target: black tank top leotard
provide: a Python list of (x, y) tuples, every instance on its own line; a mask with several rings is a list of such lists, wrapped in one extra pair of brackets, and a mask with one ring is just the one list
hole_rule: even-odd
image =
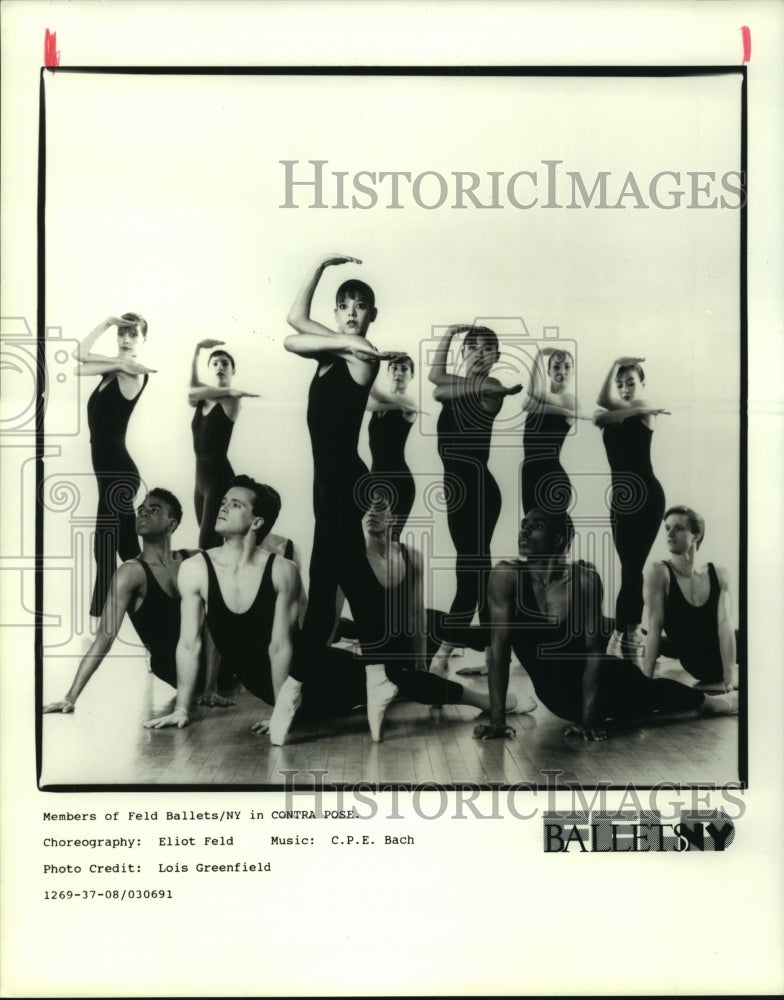
[(346, 361), (336, 358), (323, 374), (316, 373), (309, 388), (307, 419), (311, 440), (316, 482), (323, 486), (331, 485), (334, 480), (345, 481), (347, 475), (367, 473), (367, 469), (357, 453), (360, 430), (371, 385), (360, 385), (351, 376)]
[[(439, 454), (443, 462), (448, 526), (456, 552), (456, 592), (451, 605), (448, 627), (461, 629), (470, 623), (478, 606), (480, 621), (485, 628), (489, 625), (489, 613), (485, 599), (486, 584), (491, 569), (490, 548), (493, 532), (501, 510), (500, 490), (488, 467), (493, 425), (495, 414), (490, 413), (482, 406), (481, 395), (477, 394), (443, 402), (437, 425)], [(456, 640), (456, 636), (443, 633), (445, 641)]]
[(673, 655), (677, 656), (685, 670), (702, 682), (722, 681), (723, 669), (718, 631), (718, 607), (720, 595), (720, 584), (713, 563), (708, 563), (710, 588), (706, 603), (700, 606), (691, 605), (684, 596), (670, 563), (665, 561), (669, 574), (669, 589), (665, 603), (664, 616), (664, 628), (673, 649)]
[(521, 469), (521, 489), (524, 514), (536, 507), (555, 514), (568, 510), (572, 497), (571, 481), (560, 463), (560, 453), (566, 436), (571, 428), (565, 416), (537, 411), (529, 411), (526, 417), (523, 434), (524, 459)]
[[(590, 587), (601, 602), (601, 583), (592, 564), (581, 561), (572, 567), (568, 613), (565, 620), (556, 622), (539, 610), (530, 575), (524, 565), (520, 565), (518, 590), (519, 601), (511, 634), (512, 647), (530, 677), (539, 698), (550, 711), (564, 719), (580, 723), (583, 713), (583, 678), (588, 657), (585, 613), (593, 613), (583, 606), (582, 579), (586, 572), (596, 577)], [(599, 676), (595, 713), (597, 723), (606, 719), (641, 720), (657, 712), (677, 712), (698, 709), (704, 699), (703, 694), (673, 680), (647, 678), (632, 662), (605, 655), (599, 657)]]
[(248, 610), (242, 613), (234, 613), (226, 606), (212, 561), (207, 553), (203, 553), (208, 572), (208, 594), (207, 621), (210, 633), (223, 662), (228, 665), (247, 689), (270, 705), (274, 705), (274, 697), (269, 650), (277, 596), (272, 580), (272, 568), (275, 557), (274, 552), (269, 554), (255, 598)]
[(219, 402), (205, 415), (204, 410), (204, 401), (200, 401), (196, 407), (192, 423), (193, 446), (196, 457), (196, 481), (194, 495), (194, 503), (197, 520), (200, 526), (199, 543), (201, 548), (212, 547), (220, 542), (214, 528), (222, 498), (234, 474), (227, 455), (235, 423), (226, 414)]
[[(174, 687), (177, 685), (176, 670), (176, 649), (180, 632), (180, 618), (181, 600), (178, 595), (171, 596), (163, 589), (147, 563), (138, 558), (146, 577), (146, 590), (144, 600), (137, 610), (129, 610), (128, 614), (139, 637), (149, 651), (152, 672), (160, 679)], [(178, 553), (181, 559), (188, 559), (188, 552), (180, 549)]]
[(149, 375), (145, 374), (140, 391), (133, 399), (128, 399), (122, 394), (117, 375), (107, 383), (101, 382), (90, 395), (87, 404), (87, 415), (90, 438), (92, 463), (98, 486), (98, 501), (94, 542), (94, 551), (96, 562), (96, 576), (90, 610), (92, 616), (101, 616), (112, 576), (117, 566), (117, 555), (124, 561), (135, 557), (140, 551), (135, 529), (134, 500), (140, 484), (139, 471), (127, 450), (125, 439), (130, 417), (147, 385)]
[(665, 509), (664, 490), (654, 474), (651, 462), (651, 447), (653, 431), (644, 424), (642, 417), (631, 417), (619, 423), (603, 427), (603, 439), (612, 476), (612, 493), (610, 517), (614, 540), (621, 566), (621, 584), (616, 603), (616, 628), (620, 630), (641, 623), (643, 609), (642, 580), (643, 568), (658, 533)]
[(400, 410), (391, 410), (383, 413), (375, 411), (371, 416), (368, 429), (369, 443), (372, 460), (371, 471), (374, 487), (387, 494), (391, 502), (392, 513), (395, 519), (395, 530), (398, 534), (404, 527), (415, 498), (415, 482), (405, 459), (405, 446), (412, 424)]

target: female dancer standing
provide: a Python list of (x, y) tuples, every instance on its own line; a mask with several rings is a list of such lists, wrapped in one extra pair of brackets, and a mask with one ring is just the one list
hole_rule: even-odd
[(372, 413), (368, 429), (370, 450), (372, 459), (371, 474), (375, 488), (386, 495), (392, 512), (394, 537), (398, 539), (404, 528), (415, 499), (415, 482), (405, 459), (405, 444), (417, 414), (417, 404), (405, 392), (414, 374), (414, 361), (407, 353), (388, 363), (387, 372), (392, 392), (384, 392), (372, 386), (367, 408)]
[[(523, 434), (524, 459), (521, 469), (521, 491), (523, 514), (537, 507), (551, 513), (564, 513), (570, 508), (572, 500), (572, 487), (568, 476), (560, 463), (560, 453), (565, 437), (577, 417), (575, 397), (569, 388), (574, 369), (574, 359), (570, 352), (552, 347), (537, 348), (537, 357), (534, 362), (531, 386), (522, 410), (527, 411)], [(550, 387), (545, 387), (545, 358), (547, 358), (547, 375)]]
[(204, 349), (219, 348), (226, 342), (213, 339), (204, 339), (197, 344), (192, 361), (191, 385), (187, 402), (196, 409), (191, 425), (196, 459), (196, 479), (194, 495), (194, 505), (199, 528), (199, 547), (203, 549), (220, 545), (220, 538), (215, 532), (215, 524), (222, 498), (234, 474), (227, 455), (234, 426), (239, 415), (242, 397), (258, 398), (258, 394), (232, 388), (231, 383), (236, 370), (234, 358), (226, 350), (214, 349), (208, 359), (208, 367), (212, 380), (212, 386), (200, 381), (198, 368), (200, 352)]
[[(501, 510), (500, 490), (488, 468), (492, 428), (505, 396), (521, 392), (522, 385), (506, 387), (488, 373), (501, 357), (495, 331), (483, 326), (453, 325), (445, 332), (434, 355), (428, 379), (435, 384), (434, 398), (443, 405), (437, 424), (439, 454), (443, 463), (448, 526), (456, 552), (456, 590), (441, 645), (431, 664), (431, 670), (444, 675), (448, 670), (448, 658), (457, 641), (470, 625), (477, 607), (482, 627), (490, 624), (484, 596), (491, 567), (490, 548), (493, 532)], [(464, 334), (461, 352), (460, 374), (448, 374), (447, 368), (452, 340), (457, 334)], [(483, 630), (482, 645), (486, 647), (488, 642)]]
[[(76, 371), (77, 376), (101, 375), (101, 381), (88, 399), (87, 412), (92, 462), (98, 488), (98, 501), (94, 542), (96, 574), (90, 609), (91, 616), (100, 618), (119, 556), (123, 562), (140, 554), (140, 550), (135, 528), (134, 500), (140, 484), (139, 472), (126, 448), (125, 437), (130, 417), (153, 369), (149, 369), (135, 359), (146, 341), (147, 322), (140, 314), (127, 312), (120, 317), (110, 316), (89, 333), (73, 351), (72, 356), (78, 363)], [(117, 327), (117, 354), (112, 357), (91, 352), (94, 342), (112, 326)]]
[[(594, 422), (603, 432), (603, 439), (612, 475), (611, 523), (614, 542), (621, 565), (621, 583), (616, 602), (615, 629), (607, 650), (609, 654), (629, 659), (642, 668), (644, 641), (640, 628), (643, 606), (643, 568), (659, 530), (665, 507), (664, 492), (652, 469), (650, 451), (656, 416), (670, 411), (650, 406), (644, 396), (645, 378), (641, 363), (644, 358), (620, 357), (612, 364), (599, 394)], [(614, 384), (618, 396), (611, 395)]]

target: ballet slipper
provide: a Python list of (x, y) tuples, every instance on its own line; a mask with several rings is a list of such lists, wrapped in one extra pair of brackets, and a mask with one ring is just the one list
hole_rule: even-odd
[(284, 746), (295, 716), (302, 702), (302, 684), (289, 676), (282, 686), (275, 703), (269, 722), (269, 733), (271, 745)]
[(399, 693), (398, 687), (387, 678), (384, 665), (370, 664), (366, 669), (367, 714), (371, 738), (374, 743), (381, 742), (384, 719), (387, 708)]

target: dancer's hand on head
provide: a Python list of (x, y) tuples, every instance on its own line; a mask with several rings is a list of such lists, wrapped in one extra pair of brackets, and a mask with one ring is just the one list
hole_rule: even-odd
[(329, 253), (331, 254), (326, 254), (319, 260), (319, 264), (323, 267), (348, 263), (362, 264), (362, 260), (353, 256), (343, 254)]
[(64, 700), (50, 703), (43, 707), (42, 711), (44, 714), (53, 713), (57, 713), (68, 714), (73, 712), (75, 707), (74, 704), (67, 699)]
[(607, 741), (607, 731), (575, 724), (566, 728), (563, 734), (564, 739), (575, 738), (581, 738), (585, 742), (595, 741)]
[(615, 364), (619, 366), (625, 366), (643, 363), (646, 359), (642, 357), (623, 356), (616, 359)]
[(207, 349), (225, 345), (226, 342), (218, 339), (207, 338), (200, 341), (197, 346), (200, 348)]
[(266, 719), (254, 724), (251, 728), (251, 732), (258, 735), (266, 735), (269, 731), (270, 719)]
[(165, 728), (170, 727), (185, 728), (189, 723), (189, 717), (187, 713), (181, 710), (176, 710), (170, 714), (156, 719), (150, 720), (144, 724), (144, 728), (149, 729)]
[(222, 696), (214, 689), (203, 691), (197, 700), (197, 704), (212, 707), (229, 707), (234, 706), (236, 702)]

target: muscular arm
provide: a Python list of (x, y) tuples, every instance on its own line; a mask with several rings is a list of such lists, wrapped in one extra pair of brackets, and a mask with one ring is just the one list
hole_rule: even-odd
[(514, 619), (518, 569), (513, 563), (501, 562), (492, 570), (488, 585), (488, 600), (491, 622), (491, 640), (488, 664), (488, 681), (490, 701), (490, 726), (495, 727), (504, 727), (506, 723), (506, 700), (508, 688), (511, 650), (511, 639), (510, 628)]
[(294, 655), (294, 639), (298, 624), (302, 586), (298, 569), (293, 562), (282, 559), (276, 559), (272, 568), (272, 581), (277, 595), (270, 642), (268, 650), (270, 660), (273, 688), (276, 700), (284, 682), (289, 675)]
[(729, 591), (729, 580), (727, 572), (723, 567), (716, 567), (721, 589), (717, 612), (717, 624), (725, 687), (730, 691), (733, 680), (733, 670), (737, 657), (735, 634), (731, 622), (731, 601)]
[(70, 688), (62, 701), (50, 703), (43, 708), (43, 713), (60, 712), (67, 713), (72, 711), (80, 694), (111, 648), (116, 638), (127, 611), (132, 605), (139, 593), (139, 588), (144, 578), (144, 572), (138, 563), (130, 562), (120, 566), (115, 573), (102, 614), (96, 636), (80, 663)]
[(602, 585), (598, 574), (592, 567), (580, 566), (582, 599), (581, 606), (586, 611), (586, 621), (577, 623), (585, 635), (586, 664), (583, 676), (582, 695), (583, 700), (581, 717), (579, 725), (567, 728), (564, 735), (579, 734), (584, 740), (595, 741), (602, 741), (606, 739), (606, 731), (596, 727), (602, 720), (597, 719), (597, 706), (601, 671), (602, 641), (599, 627), (601, 619)]
[(193, 701), (198, 674), (202, 639), (202, 627), (204, 616), (204, 595), (206, 591), (206, 567), (202, 559), (192, 559), (184, 562), (179, 571), (178, 584), (181, 596), (181, 618), (180, 635), (176, 651), (177, 679), (177, 692), (174, 711), (169, 715), (145, 723), (145, 728), (186, 727), (190, 720), (190, 709)]
[(408, 548), (409, 558), (409, 600), (408, 604), (409, 620), (406, 625), (412, 636), (415, 669), (426, 671), (428, 668), (426, 652), (426, 616), (423, 593), (423, 566), (421, 553), (416, 548)]
[(648, 628), (642, 672), (648, 677), (653, 677), (660, 648), (662, 630), (665, 626), (664, 622), (667, 580), (668, 576), (666, 568), (663, 563), (657, 562), (650, 566), (646, 571), (644, 575), (643, 598), (646, 611)]
[(371, 412), (387, 412), (393, 410), (401, 410), (405, 415), (417, 413), (418, 409), (418, 404), (413, 398), (403, 393), (390, 393), (380, 389), (374, 384), (371, 388), (366, 409)]

